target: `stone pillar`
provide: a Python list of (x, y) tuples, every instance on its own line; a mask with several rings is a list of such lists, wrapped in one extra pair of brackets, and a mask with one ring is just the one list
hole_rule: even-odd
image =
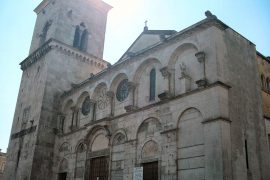
[(114, 115), (114, 108), (115, 104), (114, 99), (115, 93), (112, 91), (107, 91), (106, 94), (110, 99), (110, 109), (111, 107), (110, 112), (110, 116), (113, 117)]
[(160, 177), (161, 175), (161, 180), (173, 180), (177, 179), (177, 160), (176, 162), (177, 156), (177, 129), (168, 129), (162, 132), (161, 131), (163, 141), (162, 142), (161, 146), (163, 150), (162, 149), (161, 160), (161, 170)]
[(58, 113), (57, 118), (58, 116), (57, 120), (58, 118), (57, 127), (55, 130), (56, 134), (63, 134), (64, 132), (64, 125), (66, 117), (65, 116), (63, 113)]
[(133, 178), (133, 170), (136, 164), (136, 140), (131, 140), (125, 143), (125, 147), (124, 164), (124, 173), (123, 171), (124, 176), (123, 179), (126, 180), (132, 180)]
[(205, 53), (201, 51), (202, 52), (198, 52), (194, 55), (196, 56), (199, 63), (200, 63), (202, 72), (201, 76), (202, 78), (200, 80), (196, 81), (196, 85), (197, 84), (199, 88), (203, 88), (203, 87), (207, 86), (208, 82), (206, 76), (205, 61)]
[(131, 104), (127, 106), (125, 106), (125, 110), (128, 112), (132, 111), (137, 109), (137, 106), (135, 104), (135, 92), (137, 85), (136, 83), (132, 82), (128, 82), (128, 85), (129, 93), (131, 93), (130, 96), (131, 100)]
[(218, 180), (216, 179), (225, 180), (232, 180), (231, 154), (231, 147), (230, 124), (230, 120), (227, 119), (222, 117), (211, 119), (203, 121), (204, 126), (205, 158), (205, 179), (210, 180)]
[(158, 95), (158, 96), (161, 100), (166, 99), (172, 96), (172, 94), (175, 94), (172, 91), (172, 84), (171, 86), (172, 79), (171, 81), (172, 74), (168, 67), (164, 67), (160, 69), (160, 71), (163, 77), (168, 80), (167, 90), (165, 90), (165, 92)]
[(72, 116), (71, 123), (70, 127), (69, 127), (71, 131), (77, 128), (76, 125), (78, 117), (78, 112), (79, 112), (77, 107), (76, 106), (72, 106), (71, 108), (72, 112)]

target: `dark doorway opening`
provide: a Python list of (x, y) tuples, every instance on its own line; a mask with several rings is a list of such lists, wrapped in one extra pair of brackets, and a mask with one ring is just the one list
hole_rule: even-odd
[(107, 180), (108, 178), (108, 158), (104, 156), (102, 157), (94, 158), (90, 160), (90, 174), (89, 179), (92, 180)]
[(65, 172), (63, 173), (59, 173), (58, 176), (58, 180), (66, 180), (67, 176), (67, 173)]
[(145, 163), (143, 165), (143, 180), (158, 180), (158, 161), (155, 162)]

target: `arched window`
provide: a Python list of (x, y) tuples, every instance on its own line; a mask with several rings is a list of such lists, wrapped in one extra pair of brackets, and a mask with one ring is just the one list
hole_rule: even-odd
[(86, 51), (87, 47), (88, 39), (88, 31), (85, 29), (82, 34), (80, 44), (80, 50), (85, 51)]
[(88, 42), (88, 34), (89, 34), (86, 28), (85, 27), (84, 23), (80, 23), (82, 24), (76, 26), (74, 38), (73, 43), (73, 47), (74, 47), (82, 51), (86, 51)]
[(153, 68), (150, 72), (150, 92), (149, 101), (151, 101), (155, 100), (156, 83), (156, 70)]
[(80, 46), (80, 41), (81, 31), (79, 26), (77, 24), (74, 37), (73, 46), (74, 47), (79, 48)]
[(42, 30), (42, 33), (40, 35), (40, 46), (44, 44), (46, 40), (47, 34), (48, 31), (50, 26), (51, 26), (52, 22), (51, 20), (50, 20), (46, 22)]

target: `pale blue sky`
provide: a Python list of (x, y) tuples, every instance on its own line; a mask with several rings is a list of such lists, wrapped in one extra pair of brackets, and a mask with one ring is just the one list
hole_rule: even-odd
[[(142, 31), (144, 26), (144, 21), (148, 19), (148, 26), (150, 30), (157, 29), (172, 29), (178, 31), (191, 25), (205, 18), (204, 11), (209, 10), (225, 23), (251, 41), (256, 44), (257, 50), (266, 56), (270, 56), (270, 0), (105, 0), (114, 7), (110, 12), (108, 17), (106, 38), (105, 42), (104, 59), (112, 63), (116, 62)], [(1, 26), (0, 31), (0, 81), (1, 85), (0, 102), (0, 148), (5, 152), (8, 144), (10, 133), (21, 76), (21, 71), (18, 64), (27, 57), (32, 36), (36, 16), (33, 10), (42, 0), (1, 0), (0, 5), (0, 22)]]

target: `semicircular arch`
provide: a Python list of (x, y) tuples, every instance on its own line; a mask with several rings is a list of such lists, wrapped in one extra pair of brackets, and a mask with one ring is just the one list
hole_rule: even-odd
[[(186, 51), (191, 49), (196, 51), (197, 53), (198, 49), (197, 46), (192, 43), (185, 43), (183, 44), (182, 44), (175, 49), (170, 57), (168, 64), (169, 69), (170, 68), (174, 68), (176, 62), (178, 58), (178, 56), (179, 56)], [(194, 55), (195, 57), (195, 54)]]
[(158, 65), (161, 69), (161, 62), (156, 58), (149, 58), (147, 59), (140, 64), (136, 70), (132, 81), (136, 83), (138, 83), (140, 79), (142, 74), (149, 66), (153, 66), (154, 64), (158, 64)]
[(123, 80), (126, 79), (128, 79), (128, 77), (126, 73), (120, 73), (116, 75), (112, 78), (112, 81), (111, 81), (109, 90), (115, 92), (119, 83)]

